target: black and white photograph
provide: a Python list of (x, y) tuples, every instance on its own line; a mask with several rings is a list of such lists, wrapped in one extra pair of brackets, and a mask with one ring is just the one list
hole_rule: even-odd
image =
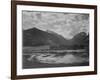
[(19, 1), (15, 1), (13, 2), (12, 3), (12, 11), (11, 24), (12, 22), (11, 31), (11, 56), (11, 63), (12, 79), (22, 79), (37, 78), (56, 77), (63, 76), (67, 76), (84, 75), (97, 74), (97, 6), (93, 5), (87, 5), (71, 4), (51, 3), (41, 2)]
[(23, 10), (22, 13), (22, 31), (23, 33), (22, 38), (23, 36), (22, 40), (23, 46), (22, 44), (23, 54), (22, 52), (23, 69), (38, 68), (58, 67), (65, 67), (84, 66), (89, 66), (89, 14), (83, 13), (79, 13), (55, 12), (35, 11)]

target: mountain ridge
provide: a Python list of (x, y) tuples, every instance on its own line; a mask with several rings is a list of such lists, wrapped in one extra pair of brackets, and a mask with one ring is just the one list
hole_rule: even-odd
[(55, 46), (59, 46), (68, 45), (66, 46), (71, 45), (82, 45), (90, 43), (89, 42), (89, 35), (87, 36), (88, 35), (84, 32), (81, 32), (75, 35), (72, 39), (68, 40), (63, 37), (63, 36), (58, 34), (54, 32), (50, 32), (41, 30), (37, 28), (30, 28), (32, 29), (24, 30), (23, 31), (23, 46), (35, 46), (46, 45)]

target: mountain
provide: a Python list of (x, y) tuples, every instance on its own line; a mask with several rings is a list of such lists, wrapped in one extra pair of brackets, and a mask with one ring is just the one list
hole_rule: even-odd
[(75, 35), (72, 39), (68, 40), (66, 39), (62, 36), (52, 31), (46, 30), (48, 31), (44, 31), (37, 28), (30, 28), (32, 29), (24, 30), (23, 31), (23, 46), (38, 46), (43, 45), (58, 46), (67, 46), (82, 45), (88, 45), (89, 43), (89, 34), (88, 36), (85, 32), (81, 32)]
[(88, 36), (85, 32), (81, 32), (76, 35), (70, 40), (73, 45), (85, 45), (89, 44), (89, 33)]
[(33, 28), (32, 29), (24, 30), (23, 33), (23, 46), (35, 46), (44, 45), (48, 45), (55, 46), (67, 44), (66, 43), (67, 40), (63, 37), (60, 35), (49, 33), (45, 31), (39, 30), (41, 29)]
[(69, 41), (69, 44), (71, 45), (67, 45), (68, 47), (68, 49), (83, 49), (83, 48), (87, 50), (88, 52), (89, 50), (89, 34), (88, 36), (85, 32), (81, 32), (77, 34)]

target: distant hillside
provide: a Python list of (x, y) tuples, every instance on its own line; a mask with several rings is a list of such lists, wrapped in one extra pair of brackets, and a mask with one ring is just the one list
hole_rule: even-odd
[(81, 45), (88, 45), (89, 43), (89, 34), (88, 36), (85, 32), (81, 32), (74, 36), (72, 39), (68, 40), (66, 39), (62, 36), (54, 32), (50, 31), (43, 31), (39, 29), (35, 28), (31, 28), (33, 29), (23, 30), (23, 46), (38, 46), (43, 45), (58, 46), (66, 46)]
[(24, 30), (23, 33), (23, 46), (34, 46), (45, 45), (49, 45), (54, 46), (67, 44), (66, 43), (67, 40), (65, 38), (60, 35), (49, 33), (45, 31), (40, 30), (36, 28), (31, 28), (33, 29)]
[(89, 33), (88, 36), (85, 32), (81, 32), (79, 33), (73, 37), (70, 41), (70, 44), (75, 45), (88, 45), (89, 43)]

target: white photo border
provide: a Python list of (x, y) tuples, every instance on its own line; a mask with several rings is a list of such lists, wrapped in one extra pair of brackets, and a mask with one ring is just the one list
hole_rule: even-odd
[[(89, 9), (73, 8), (67, 8), (53, 7), (37, 6), (21, 5), (17, 5), (17, 54), (16, 52), (17, 56), (17, 75), (30, 75), (43, 74), (58, 73), (62, 73), (77, 72), (83, 72), (90, 71), (94, 71), (94, 25), (95, 27), (94, 22), (94, 9)], [(71, 13), (69, 12), (74, 13), (88, 13), (90, 17), (89, 18), (90, 23), (89, 26), (89, 30), (90, 36), (89, 38), (90, 42), (89, 40), (90, 46), (89, 44), (90, 48), (89, 46), (90, 50), (89, 48), (90, 51), (88, 52), (90, 53), (89, 58), (89, 66), (72, 67), (63, 67), (47, 68), (39, 68), (35, 69), (37, 68), (29, 69), (22, 69), (22, 13), (21, 15), (22, 11), (22, 10), (26, 10), (30, 11), (28, 10), (35, 11), (42, 11), (57, 12), (67, 12)]]

